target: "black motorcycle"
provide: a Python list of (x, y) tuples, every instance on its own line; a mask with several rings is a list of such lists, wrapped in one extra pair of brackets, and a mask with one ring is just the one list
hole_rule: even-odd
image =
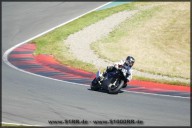
[(97, 91), (100, 90), (104, 90), (108, 91), (108, 93), (114, 94), (118, 94), (120, 90), (123, 86), (124, 85), (124, 81), (127, 77), (128, 76), (127, 71), (122, 65), (120, 69), (113, 68), (116, 69), (111, 72), (106, 73), (104, 77), (102, 78), (98, 76), (102, 76), (99, 70), (96, 75), (96, 76), (92, 82), (91, 85), (91, 90)]

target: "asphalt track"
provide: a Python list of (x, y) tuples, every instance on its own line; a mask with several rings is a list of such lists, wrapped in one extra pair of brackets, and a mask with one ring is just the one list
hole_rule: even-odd
[[(95, 120), (124, 119), (142, 120), (146, 126), (190, 126), (190, 100), (184, 98), (160, 96), (156, 95), (149, 95), (134, 93), (123, 92), (118, 95), (110, 95), (106, 93), (90, 91), (88, 86), (79, 86), (78, 84), (58, 81), (44, 78), (21, 72), (12, 68), (3, 62), (2, 63), (2, 121), (5, 122), (49, 126), (48, 120), (56, 120), (75, 119), (92, 121)], [(86, 2), (67, 2), (63, 3), (59, 2), (26, 2), (28, 3), (20, 2), (8, 2), (10, 3), (2, 2), (2, 52), (4, 52), (15, 45), (24, 41), (64, 22), (66, 22), (107, 2), (98, 2), (93, 4), (92, 2), (84, 3)], [(91, 121), (90, 125), (95, 125)]]

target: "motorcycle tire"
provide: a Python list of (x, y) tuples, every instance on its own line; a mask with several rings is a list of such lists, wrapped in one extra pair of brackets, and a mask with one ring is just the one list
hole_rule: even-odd
[(100, 89), (99, 84), (96, 78), (92, 81), (91, 86), (91, 90), (98, 91)]
[(108, 88), (108, 92), (111, 94), (118, 94), (119, 90), (123, 87), (124, 83), (124, 81), (122, 79), (118, 87), (114, 89), (112, 89), (110, 85)]

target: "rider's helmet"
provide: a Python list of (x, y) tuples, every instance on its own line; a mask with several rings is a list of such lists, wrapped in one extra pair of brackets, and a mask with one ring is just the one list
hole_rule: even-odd
[(125, 64), (131, 67), (132, 67), (135, 61), (135, 60), (132, 56), (128, 56), (125, 61)]

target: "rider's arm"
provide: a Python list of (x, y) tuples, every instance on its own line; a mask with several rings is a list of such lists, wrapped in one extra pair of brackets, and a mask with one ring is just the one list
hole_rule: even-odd
[(123, 65), (124, 63), (124, 61), (122, 59), (120, 62), (116, 62), (114, 65), (114, 66), (117, 70), (119, 67), (119, 65)]
[(132, 69), (129, 70), (130, 74), (127, 78), (128, 82), (132, 79)]

